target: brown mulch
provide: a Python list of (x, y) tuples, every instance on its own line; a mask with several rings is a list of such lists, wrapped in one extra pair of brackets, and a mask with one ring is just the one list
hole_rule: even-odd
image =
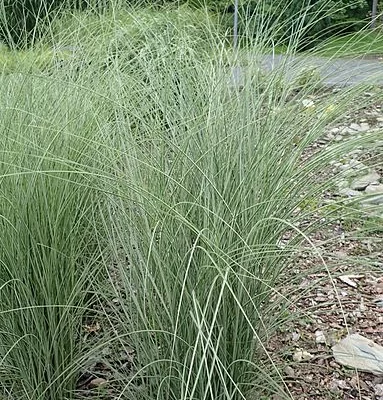
[[(281, 372), (285, 381), (287, 394), (294, 400), (360, 399), (367, 400), (383, 400), (383, 374), (378, 376), (348, 368), (338, 364), (333, 357), (332, 346), (349, 334), (357, 333), (383, 346), (383, 222), (375, 222), (375, 230), (367, 235), (363, 234), (363, 220), (350, 225), (340, 217), (339, 221), (334, 222), (310, 238), (320, 252), (322, 258), (307, 245), (293, 261), (281, 283), (280, 293), (290, 300), (289, 310), (291, 317), (269, 341), (266, 348), (274, 358), (276, 365), (283, 365)], [(360, 112), (343, 123), (346, 127), (349, 123), (369, 121), (372, 128), (382, 127), (382, 118), (380, 122), (375, 119), (377, 114), (383, 115), (381, 105), (377, 104)], [(383, 174), (381, 154), (371, 154), (362, 154), (360, 159), (368, 164), (369, 159), (377, 171)], [(290, 280), (291, 284), (285, 284)]]
[[(353, 254), (365, 254), (366, 260), (370, 255), (383, 265), (383, 258), (381, 252), (383, 245), (383, 238), (372, 246), (358, 241), (341, 239), (336, 243), (332, 243), (333, 249), (325, 249), (326, 269), (319, 259), (307, 252), (297, 259), (293, 270), (294, 274), (301, 276), (301, 281), (294, 294), (288, 296), (291, 301), (289, 309), (293, 316), (290, 322), (268, 344), (267, 348), (271, 354), (281, 354), (279, 364), (288, 365), (283, 372), (287, 386), (293, 399), (375, 399), (375, 391), (378, 385), (383, 383), (383, 377), (376, 377), (370, 374), (347, 369), (336, 363), (332, 355), (331, 346), (350, 333), (358, 333), (372, 340), (378, 344), (383, 345), (383, 304), (378, 303), (383, 297), (383, 271), (360, 262), (361, 255), (357, 256), (359, 263), (352, 264)], [(309, 352), (310, 359), (305, 361), (296, 360), (296, 356), (299, 351)], [(344, 277), (350, 278), (351, 285), (342, 281)], [(287, 296), (291, 289), (285, 285), (284, 290)]]

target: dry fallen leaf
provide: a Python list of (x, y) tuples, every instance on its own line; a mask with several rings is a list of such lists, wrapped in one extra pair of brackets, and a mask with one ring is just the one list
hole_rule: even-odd
[(351, 389), (350, 388), (350, 387), (346, 381), (344, 380), (337, 380), (336, 382), (338, 387), (343, 390)]
[(295, 373), (293, 368), (289, 366), (286, 366), (284, 370), (285, 375), (288, 377), (295, 377)]
[(293, 332), (292, 335), (292, 340), (294, 341), (298, 341), (300, 338), (300, 333), (298, 332)]

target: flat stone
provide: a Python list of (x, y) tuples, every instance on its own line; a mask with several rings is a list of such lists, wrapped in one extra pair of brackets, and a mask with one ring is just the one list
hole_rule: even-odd
[(370, 196), (364, 200), (365, 203), (370, 204), (379, 205), (383, 204), (383, 184), (379, 184), (375, 185), (370, 185), (365, 189), (365, 193), (371, 195), (375, 194), (378, 196)]
[(383, 384), (377, 384), (374, 389), (375, 395), (378, 396), (383, 396)]
[(348, 153), (350, 155), (358, 155), (364, 151), (360, 149), (356, 149)]
[(344, 164), (338, 168), (342, 171), (348, 171), (354, 168), (349, 164)]
[(351, 123), (349, 127), (351, 130), (359, 132), (365, 132), (369, 130), (370, 129), (370, 125), (366, 122), (363, 122), (359, 124), (355, 123)]
[(349, 127), (351, 129), (356, 131), (360, 131), (361, 128), (359, 124), (355, 123), (351, 123)]
[(370, 185), (366, 187), (365, 192), (367, 194), (383, 194), (383, 184), (370, 184)]
[(370, 125), (366, 122), (364, 122), (360, 124), (360, 130), (361, 132), (365, 132), (369, 130), (370, 129)]
[(359, 161), (355, 159), (351, 159), (349, 162), (349, 165), (351, 165), (353, 169), (359, 170), (366, 169), (367, 169), (366, 165)]
[(353, 334), (348, 336), (332, 347), (333, 354), (336, 362), (345, 366), (362, 371), (369, 372), (376, 375), (383, 375), (383, 347), (368, 339), (358, 334)]
[(340, 195), (350, 197), (355, 197), (363, 195), (361, 191), (354, 190), (350, 188), (342, 188), (339, 192)]
[(350, 188), (354, 190), (362, 190), (366, 189), (366, 187), (373, 183), (377, 183), (381, 177), (380, 176), (377, 172), (373, 171), (368, 174), (364, 176), (357, 178), (351, 183)]

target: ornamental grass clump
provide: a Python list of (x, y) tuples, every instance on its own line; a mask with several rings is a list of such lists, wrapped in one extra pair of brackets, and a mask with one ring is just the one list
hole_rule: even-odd
[[(44, 45), (73, 45), (77, 52), (64, 65), (39, 74), (24, 73), (1, 74), (0, 94), (2, 147), (0, 152), (1, 182), (0, 212), (2, 228), (0, 247), (0, 386), (7, 397), (21, 399), (75, 399), (78, 375), (101, 360), (108, 374), (105, 398), (177, 400), (196, 399), (258, 399), (276, 394), (289, 399), (288, 389), (266, 344), (283, 320), (287, 298), (279, 293), (280, 284), (303, 240), (333, 217), (324, 209), (320, 219), (314, 218), (316, 211), (302, 205), (316, 200), (335, 183), (323, 174), (330, 162), (361, 144), (373, 143), (375, 133), (321, 148), (315, 145), (329, 124), (362, 105), (353, 101), (361, 88), (351, 88), (330, 94), (310, 79), (298, 84), (288, 76), (299, 76), (286, 61), (272, 71), (264, 69), (262, 55), (279, 44), (271, 23), (259, 24), (255, 35), (240, 41), (235, 52), (210, 15), (182, 9), (161, 12), (126, 10), (83, 18), (95, 21), (89, 32), (76, 14), (51, 26), (51, 35), (45, 38)], [(96, 318), (102, 332), (89, 343), (82, 334), (82, 320), (89, 315)], [(129, 354), (129, 362), (123, 368), (105, 363), (103, 356), (115, 349)], [(240, 86), (232, 83), (233, 69), (240, 68)], [(296, 47), (292, 42), (288, 50), (292, 55)], [(71, 35), (67, 42), (60, 29)], [(128, 41), (132, 30), (137, 40)], [(161, 36), (152, 27), (161, 26)]]
[[(279, 296), (277, 284), (290, 264), (292, 255), (309, 234), (332, 219), (325, 211), (322, 219), (314, 218), (315, 211), (299, 213), (300, 206), (306, 199), (319, 198), (335, 181), (322, 175), (329, 162), (354, 148), (360, 138), (320, 149), (314, 145), (330, 123), (361, 104), (353, 105), (353, 97), (360, 89), (349, 89), (313, 100), (306, 98), (318, 92), (318, 82), (309, 80), (299, 85), (285, 76), (291, 72), (291, 65), (283, 62), (271, 73), (263, 69), (261, 56), (272, 44), (272, 29), (263, 31), (261, 26), (249, 54), (256, 56), (241, 71), (241, 85), (232, 85), (231, 76), (239, 61), (222, 43), (212, 47), (210, 59), (186, 49), (194, 43), (181, 27), (175, 34), (182, 39), (174, 48), (160, 38), (152, 38), (151, 52), (141, 51), (135, 55), (134, 62), (141, 67), (128, 73), (122, 68), (112, 69), (119, 81), (117, 102), (120, 107), (114, 118), (116, 158), (116, 185), (105, 220), (111, 251), (111, 259), (105, 259), (106, 265), (114, 265), (109, 277), (113, 288), (103, 299), (116, 311), (109, 316), (115, 339), (135, 350), (132, 370), (127, 374), (116, 373), (123, 387), (118, 398), (175, 399), (256, 399), (277, 393), (288, 398), (288, 390), (265, 345), (281, 321), (280, 300), (286, 303), (286, 298)], [(283, 246), (280, 241), (288, 231), (291, 239)], [(363, 139), (371, 142), (373, 134)]]
[(98, 192), (94, 192), (98, 156), (97, 149), (92, 143), (97, 127), (92, 108), (80, 90), (63, 86), (61, 82), (26, 76), (1, 75), (0, 106), (2, 117), (1, 125), (0, 178), (1, 182), (0, 213), (1, 234), (0, 247), (0, 375), (2, 394), (8, 398), (27, 399), (69, 399), (76, 383), (81, 345), (81, 322), (84, 311), (93, 296), (88, 292), (90, 283), (98, 276), (99, 243), (97, 222), (100, 202)]

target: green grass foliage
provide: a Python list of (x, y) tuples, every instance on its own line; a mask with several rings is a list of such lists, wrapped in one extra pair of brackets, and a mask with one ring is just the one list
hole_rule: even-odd
[[(262, 71), (259, 56), (274, 43), (269, 24), (258, 26), (257, 35), (242, 74), (242, 87), (233, 85), (232, 72), (238, 61), (218, 23), (206, 12), (180, 9), (115, 11), (108, 14), (75, 13), (55, 22), (40, 45), (49, 65), (36, 71), (24, 53), (2, 53), (7, 60), (24, 59), (12, 68), (4, 67), (0, 77), (1, 146), (0, 155), (0, 323), (0, 387), (5, 398), (42, 400), (79, 398), (75, 390), (79, 372), (112, 347), (134, 349), (134, 356), (129, 371), (116, 370), (105, 391), (106, 398), (175, 400), (192, 399), (257, 399), (275, 394), (289, 398), (288, 391), (265, 345), (285, 314), (277, 284), (306, 233), (319, 228), (321, 221), (299, 228), (313, 210), (298, 214), (296, 210), (306, 200), (311, 202), (334, 183), (317, 179), (329, 161), (356, 147), (360, 141), (337, 144), (312, 155), (304, 162), (301, 155), (321, 135), (328, 124), (353, 108), (354, 88), (325, 97), (308, 111), (301, 101), (317, 90), (318, 82), (307, 79), (298, 85), (285, 79), (287, 64), (272, 72)], [(91, 346), (84, 342), (81, 326), (88, 315), (95, 316), (104, 331)], [(297, 232), (286, 247), (279, 241), (286, 231)], [(68, 56), (50, 60), (53, 51), (67, 52)], [(39, 56), (38, 47), (26, 54)]]

